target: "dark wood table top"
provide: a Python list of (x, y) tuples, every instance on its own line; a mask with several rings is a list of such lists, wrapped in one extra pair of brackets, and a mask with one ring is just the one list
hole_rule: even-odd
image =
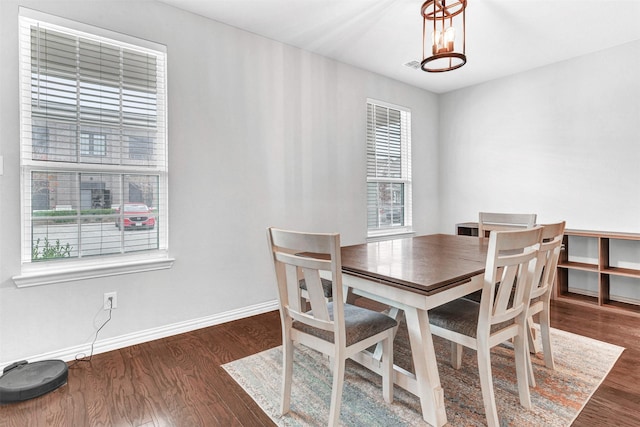
[(408, 289), (414, 292), (426, 295), (433, 294), (470, 280), (474, 276), (484, 273), (488, 243), (488, 239), (480, 239), (476, 237), (441, 234), (429, 235), (346, 246), (341, 248), (342, 268), (344, 273), (376, 280), (391, 286)]

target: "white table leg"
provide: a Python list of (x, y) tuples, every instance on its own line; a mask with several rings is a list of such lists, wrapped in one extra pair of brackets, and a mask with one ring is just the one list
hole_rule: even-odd
[(424, 420), (433, 426), (440, 427), (447, 423), (443, 390), (441, 386), (433, 341), (429, 325), (428, 314), (426, 310), (421, 310), (411, 307), (406, 307), (405, 314), (417, 383), (418, 393)]

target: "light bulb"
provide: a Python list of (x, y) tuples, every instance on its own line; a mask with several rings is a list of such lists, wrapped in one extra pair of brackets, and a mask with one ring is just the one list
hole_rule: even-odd
[(441, 44), (442, 40), (442, 35), (440, 31), (441, 30), (437, 30), (432, 33), (432, 43), (436, 45)]
[(432, 51), (433, 49), (433, 54), (436, 54), (442, 46), (442, 35), (441, 31), (437, 30), (432, 33), (432, 45), (433, 43)]
[(448, 52), (452, 52), (454, 49), (455, 32), (455, 28), (453, 27), (448, 27), (444, 33), (444, 43), (445, 47)]

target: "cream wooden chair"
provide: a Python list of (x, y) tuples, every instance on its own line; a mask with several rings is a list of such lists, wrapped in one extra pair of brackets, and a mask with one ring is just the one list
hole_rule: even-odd
[[(539, 320), (542, 348), (546, 368), (555, 369), (550, 337), (550, 299), (557, 272), (557, 266), (562, 244), (565, 225), (565, 221), (557, 223), (543, 225), (542, 238), (531, 294), (531, 301), (528, 316), (529, 348), (534, 353), (541, 350), (535, 340), (533, 315), (539, 314)], [(535, 381), (531, 370), (530, 384), (535, 387)]]
[(478, 237), (488, 237), (488, 233), (491, 231), (500, 231), (524, 228), (531, 228), (535, 225), (537, 216), (536, 214), (523, 214), (501, 213), (479, 212), (478, 233)]
[[(346, 359), (375, 344), (382, 342), (382, 393), (385, 401), (391, 403), (393, 399), (393, 344), (394, 332), (397, 322), (384, 314), (349, 304), (343, 302), (343, 293), (339, 234), (305, 233), (269, 228), (267, 233), (276, 273), (283, 339), (283, 375), (281, 413), (286, 414), (290, 408), (294, 342), (304, 345), (330, 356), (332, 364), (333, 380), (329, 419), (329, 426), (337, 425), (339, 420)], [(311, 311), (305, 311), (301, 306), (301, 295), (299, 271), (303, 274), (311, 306)], [(327, 302), (322, 286), (320, 271), (331, 276), (333, 302)]]
[[(479, 212), (478, 233), (478, 237), (488, 237), (491, 231), (499, 231), (514, 230), (526, 228), (532, 228), (535, 224), (537, 216), (536, 214), (521, 214), (499, 213)], [(464, 297), (464, 298), (474, 300), (472, 301), (480, 302), (481, 292), (475, 292)]]
[(480, 303), (461, 298), (428, 311), (432, 334), (452, 341), (452, 365), (458, 370), (461, 365), (463, 346), (476, 350), (480, 381), (488, 426), (496, 426), (500, 425), (496, 407), (492, 379), (490, 352), (491, 348), (508, 340), (513, 340), (520, 404), (526, 408), (531, 408), (528, 379), (529, 359), (526, 328), (528, 316), (529, 301), (541, 237), (542, 227), (522, 230), (491, 232), (489, 242), (482, 293)]

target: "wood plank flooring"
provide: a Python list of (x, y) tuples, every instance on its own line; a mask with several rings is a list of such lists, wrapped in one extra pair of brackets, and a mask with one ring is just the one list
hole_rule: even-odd
[[(635, 427), (640, 426), (640, 319), (636, 316), (592, 308), (553, 300), (551, 323), (553, 327), (621, 346), (626, 348), (612, 370), (576, 419), (573, 426), (606, 426)], [(589, 354), (583, 356), (588, 360)]]
[[(24, 402), (0, 406), (0, 427), (83, 426), (268, 426), (274, 425), (252, 400), (226, 373), (219, 365), (281, 344), (279, 316), (276, 311), (94, 356), (91, 363), (79, 363), (70, 369), (68, 384), (44, 396)], [(573, 426), (639, 426), (640, 420), (640, 321), (638, 317), (607, 312), (562, 302), (554, 302), (552, 321), (554, 327), (620, 345), (626, 349), (612, 371), (576, 420)]]

